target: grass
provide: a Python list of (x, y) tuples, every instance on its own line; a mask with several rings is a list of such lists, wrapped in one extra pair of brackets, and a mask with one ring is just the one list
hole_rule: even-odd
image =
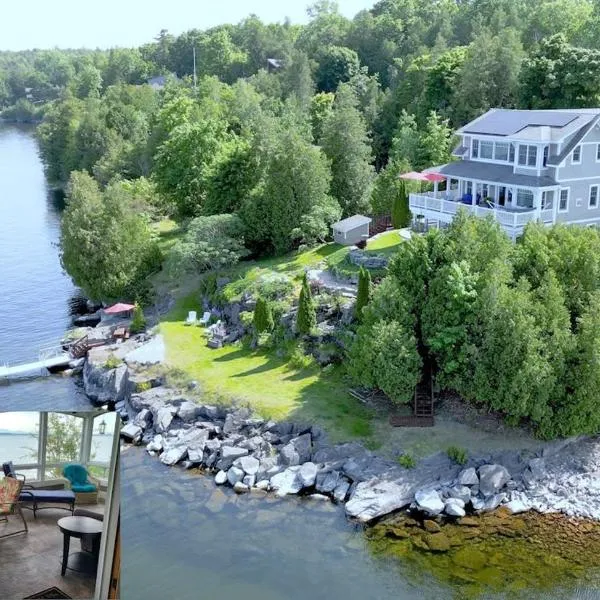
[(153, 224), (154, 229), (158, 234), (158, 243), (163, 254), (166, 254), (170, 248), (182, 237), (183, 232), (177, 223), (170, 219), (166, 218)]
[(240, 344), (227, 346), (215, 350), (207, 348), (203, 328), (183, 326), (183, 321), (188, 311), (197, 309), (197, 294), (193, 294), (181, 300), (161, 324), (161, 328), (166, 344), (168, 365), (184, 373), (191, 380), (198, 380), (206, 395), (226, 401), (238, 400), (246, 403), (262, 416), (280, 420), (287, 419), (299, 422), (317, 423), (325, 428), (333, 441), (338, 441), (359, 438), (367, 441), (372, 435), (371, 421), (372, 414), (350, 395), (339, 368), (324, 374), (317, 366), (295, 369), (285, 360), (266, 350), (252, 350)]
[(399, 234), (398, 230), (393, 230), (388, 232), (387, 232), (372, 240), (368, 241), (366, 251), (385, 255), (394, 253), (403, 241), (403, 239)]

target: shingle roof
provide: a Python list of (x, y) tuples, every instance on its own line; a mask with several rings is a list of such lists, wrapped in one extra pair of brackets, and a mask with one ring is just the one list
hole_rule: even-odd
[(562, 128), (581, 116), (577, 113), (565, 111), (523, 110), (505, 110), (498, 109), (489, 112), (462, 128), (465, 133), (474, 133), (507, 136), (513, 135), (527, 127), (536, 127), (545, 126), (557, 128)]
[(574, 135), (570, 142), (566, 145), (562, 152), (558, 155), (553, 155), (548, 158), (547, 163), (548, 166), (558, 166), (574, 149), (600, 120), (600, 115), (598, 115), (593, 119), (591, 120), (589, 124), (581, 129), (578, 133)]
[(434, 170), (445, 175), (463, 178), (470, 178), (487, 182), (517, 185), (527, 187), (544, 187), (557, 185), (557, 183), (552, 177), (546, 176), (539, 176), (517, 174), (513, 173), (513, 167), (497, 164), (466, 160), (449, 163)]
[(332, 225), (333, 229), (342, 233), (350, 231), (360, 226), (371, 223), (372, 219), (368, 217), (361, 215), (354, 215), (333, 224)]

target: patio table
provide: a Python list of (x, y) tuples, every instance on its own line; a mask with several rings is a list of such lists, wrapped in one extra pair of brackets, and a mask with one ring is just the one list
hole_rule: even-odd
[[(97, 568), (101, 533), (103, 528), (103, 523), (95, 519), (84, 516), (68, 516), (60, 519), (57, 524), (64, 536), (61, 575), (65, 575), (67, 568), (71, 570), (88, 574), (94, 575)], [(93, 552), (78, 552), (74, 553), (69, 556), (70, 538), (73, 537), (81, 539), (83, 536), (93, 538)]]

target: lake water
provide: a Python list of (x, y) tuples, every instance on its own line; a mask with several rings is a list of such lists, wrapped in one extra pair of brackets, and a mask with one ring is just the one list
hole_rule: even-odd
[[(62, 271), (57, 245), (60, 233), (61, 196), (51, 192), (45, 180), (36, 140), (32, 129), (0, 125), (0, 364), (11, 364), (37, 360), (41, 348), (58, 345), (71, 321), (71, 310), (78, 293), (68, 276)], [(22, 380), (8, 385), (4, 381), (0, 385), (0, 410), (85, 409), (91, 407), (76, 380), (53, 377)]]

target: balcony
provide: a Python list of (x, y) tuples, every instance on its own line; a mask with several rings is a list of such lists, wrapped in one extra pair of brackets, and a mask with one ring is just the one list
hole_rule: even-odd
[(462, 203), (458, 196), (447, 195), (443, 192), (438, 192), (436, 196), (433, 192), (417, 194), (411, 193), (409, 199), (409, 207), (414, 216), (421, 215), (428, 219), (446, 223), (450, 223), (459, 209), (464, 209), (469, 213), (481, 217), (490, 216), (500, 224), (512, 238), (521, 233), (525, 225), (532, 221), (540, 221), (546, 224), (552, 224), (554, 217), (554, 210), (550, 208), (539, 211), (535, 209), (497, 206), (493, 208)]

